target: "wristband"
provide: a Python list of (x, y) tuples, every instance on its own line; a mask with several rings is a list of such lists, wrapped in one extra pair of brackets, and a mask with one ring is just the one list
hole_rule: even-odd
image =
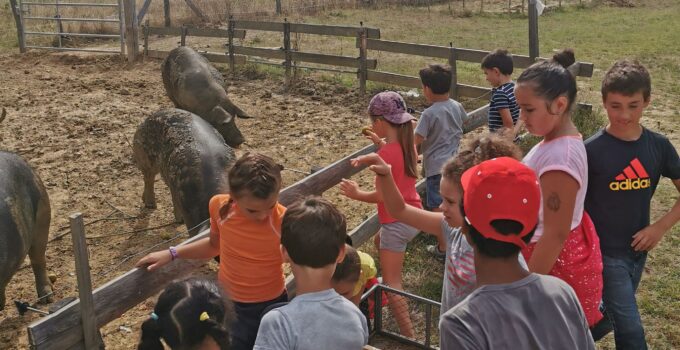
[(173, 261), (178, 258), (178, 254), (176, 248), (173, 246), (172, 246), (168, 249), (171, 255), (171, 257)]

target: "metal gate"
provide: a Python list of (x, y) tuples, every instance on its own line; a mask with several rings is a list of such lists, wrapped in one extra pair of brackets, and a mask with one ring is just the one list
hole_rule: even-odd
[[(38, 0), (29, 1), (19, 0), (19, 13), (21, 25), (23, 29), (20, 34), (25, 48), (44, 49), (64, 51), (79, 51), (113, 53), (125, 54), (124, 34), (124, 20), (122, 0), (92, 0), (88, 3), (82, 2), (51, 0), (42, 1)], [(120, 43), (120, 49), (76, 47), (66, 47), (63, 41), (67, 38), (117, 39)], [(117, 25), (117, 33), (89, 33), (65, 29), (64, 23), (75, 23), (73, 22), (109, 23), (113, 26)], [(30, 39), (45, 36), (57, 37), (52, 46), (36, 43), (31, 43)], [(54, 22), (54, 31), (45, 31), (44, 26), (36, 28), (36, 23)], [(104, 16), (98, 16), (97, 13), (111, 11), (111, 13)], [(67, 13), (66, 17), (62, 17), (62, 13)]]

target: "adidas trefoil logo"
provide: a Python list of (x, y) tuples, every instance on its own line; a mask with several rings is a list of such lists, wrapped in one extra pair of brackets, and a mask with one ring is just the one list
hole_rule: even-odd
[(615, 177), (615, 181), (611, 182), (609, 186), (611, 191), (623, 191), (636, 190), (648, 188), (652, 185), (648, 174), (637, 157), (630, 162), (630, 165), (623, 170), (623, 172)]

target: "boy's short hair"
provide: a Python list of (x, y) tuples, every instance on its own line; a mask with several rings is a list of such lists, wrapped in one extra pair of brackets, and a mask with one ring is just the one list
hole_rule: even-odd
[[(461, 183), (463, 190), (463, 213), (466, 223), (470, 228), (469, 232), (472, 240), (477, 246), (481, 254), (492, 257), (507, 257), (525, 247), (533, 234), (537, 225), (541, 200), (540, 187), (535, 172), (517, 160), (509, 157), (501, 157), (485, 161), (467, 170), (461, 177)], [(516, 249), (512, 249), (508, 245), (514, 245)]]
[(335, 271), (332, 277), (332, 280), (337, 282), (344, 281), (354, 282), (358, 281), (361, 273), (361, 263), (359, 255), (357, 252), (357, 250), (350, 245), (346, 245), (345, 256), (342, 262), (338, 263), (336, 267)]
[(501, 74), (507, 75), (511, 75), (513, 72), (514, 66), (512, 58), (507, 50), (503, 49), (496, 49), (484, 57), (481, 63), (481, 67), (485, 69), (489, 69), (498, 68)]
[(314, 268), (320, 268), (336, 262), (341, 249), (345, 245), (346, 231), (346, 220), (343, 214), (339, 212), (335, 206), (321, 197), (311, 196), (302, 199), (288, 207), (282, 220), (281, 233), (281, 243), (286, 250), (292, 262), (298, 265)]
[(636, 60), (619, 60), (608, 70), (604, 76), (601, 87), (601, 93), (604, 102), (609, 93), (618, 93), (627, 96), (631, 96), (636, 93), (641, 92), (645, 101), (649, 100), (651, 93), (651, 78), (647, 69)]
[(450, 66), (447, 66), (439, 64), (431, 64), (419, 71), (419, 74), (422, 84), (430, 88), (434, 94), (445, 94), (449, 93), (451, 85), (452, 75)]

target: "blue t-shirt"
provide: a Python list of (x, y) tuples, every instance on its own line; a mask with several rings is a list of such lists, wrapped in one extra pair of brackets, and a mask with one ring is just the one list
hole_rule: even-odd
[(515, 125), (519, 117), (519, 106), (517, 105), (514, 93), (515, 82), (509, 82), (496, 88), (492, 88), (492, 93), (490, 98), (488, 120), (489, 131), (495, 131), (503, 127), (503, 122), (499, 111), (503, 109), (509, 109), (513, 122)]
[(604, 255), (615, 257), (624, 256), (631, 250), (632, 236), (650, 224), (650, 203), (661, 176), (680, 180), (680, 159), (676, 150), (667, 138), (644, 127), (641, 135), (636, 141), (623, 141), (609, 134), (603, 129), (584, 142), (588, 158), (589, 182), (585, 203), (585, 209), (590, 214), (600, 240), (601, 250)]

